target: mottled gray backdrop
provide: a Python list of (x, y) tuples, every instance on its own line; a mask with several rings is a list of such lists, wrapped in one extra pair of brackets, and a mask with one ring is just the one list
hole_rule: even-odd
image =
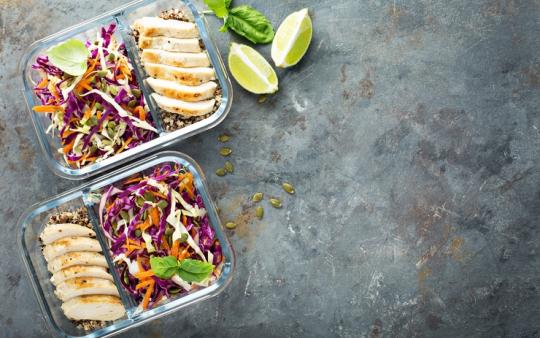
[[(540, 0), (423, 0), (265, 1), (245, 0), (268, 15), (275, 27), (292, 11), (309, 6), (315, 30), (311, 48), (302, 62), (291, 70), (279, 71), (280, 91), (262, 104), (235, 84), (233, 110), (219, 127), (172, 147), (193, 156), (207, 172), (212, 193), (222, 210), (223, 221), (236, 220), (238, 229), (228, 232), (237, 252), (238, 269), (230, 287), (220, 296), (126, 333), (124, 337), (222, 336), (233, 337), (274, 337), (293, 336), (336, 337), (385, 336), (540, 337), (540, 106)], [(121, 1), (78, 1), (0, 0), (0, 229), (0, 336), (33, 337), (48, 335), (15, 246), (16, 220), (24, 208), (78, 184), (57, 177), (45, 166), (23, 100), (17, 64), (27, 46), (35, 40), (120, 5)], [(267, 206), (264, 221), (257, 221), (247, 200), (255, 190), (284, 198), (284, 209), (274, 210)], [(235, 174), (221, 179), (212, 173), (223, 163), (216, 138), (221, 132), (231, 133)], [(218, 32), (219, 22), (210, 16), (211, 29), (225, 58), (230, 40), (244, 42), (238, 37)], [(285, 179), (296, 185), (297, 196), (285, 196), (278, 184)], [(257, 48), (269, 59), (270, 45)]]

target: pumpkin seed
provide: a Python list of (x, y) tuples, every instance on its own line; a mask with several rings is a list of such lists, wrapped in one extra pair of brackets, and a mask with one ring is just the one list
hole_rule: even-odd
[(108, 55), (108, 58), (110, 62), (116, 61), (115, 60), (115, 55), (111, 53), (111, 54)]
[(123, 279), (125, 283), (125, 284), (129, 284), (130, 283), (128, 274), (126, 273), (124, 273), (123, 278)]
[(179, 238), (180, 243), (184, 243), (186, 242), (188, 238), (188, 234), (186, 233), (182, 233), (180, 239)]
[(137, 237), (141, 237), (142, 233), (143, 232), (139, 229), (136, 229), (135, 232), (135, 236)]
[(284, 182), (282, 185), (283, 189), (288, 193), (290, 194), (294, 194), (295, 192), (294, 188), (290, 183)]
[(234, 172), (234, 168), (233, 164), (229, 161), (226, 161), (224, 165), (224, 168), (227, 173), (232, 173)]
[(180, 292), (182, 290), (179, 288), (171, 288), (167, 291), (171, 294), (176, 294)]
[(267, 99), (268, 95), (264, 94), (259, 96), (257, 102), (258, 100), (259, 105), (260, 104), (264, 103)]
[(256, 203), (261, 201), (262, 200), (264, 195), (263, 194), (262, 192), (258, 192), (254, 194), (252, 198), (252, 201)]
[(157, 207), (163, 210), (164, 209), (168, 206), (168, 202), (164, 200), (160, 200), (157, 204)]
[(232, 151), (232, 149), (228, 147), (222, 147), (219, 152), (221, 156), (227, 156), (231, 155)]
[(175, 231), (174, 228), (172, 228), (168, 227), (165, 231), (165, 235), (168, 236), (172, 235), (174, 232)]
[(105, 77), (108, 73), (108, 71), (106, 70), (101, 70), (97, 72), (96, 71), (96, 75), (99, 77)]
[(114, 96), (116, 96), (118, 93), (118, 87), (111, 85), (109, 89), (110, 94)]
[(138, 102), (138, 101), (134, 99), (128, 102), (128, 107), (131, 108), (135, 108), (137, 106)]
[(232, 222), (227, 222), (225, 225), (226, 228), (228, 229), (232, 229), (236, 228), (237, 224), (236, 226), (236, 223)]
[(258, 206), (256, 209), (256, 216), (260, 219), (262, 219), (264, 215), (264, 210), (262, 206)]
[(280, 208), (282, 207), (282, 203), (281, 200), (280, 200), (276, 198), (270, 198), (269, 201), (271, 205), (275, 208)]
[(229, 135), (225, 134), (222, 134), (218, 136), (218, 141), (224, 143), (229, 141), (231, 137)]
[(226, 174), (226, 170), (223, 168), (218, 168), (215, 173), (216, 173), (217, 176), (225, 176)]
[(140, 98), (141, 94), (141, 91), (138, 89), (132, 89), (131, 92), (136, 98)]

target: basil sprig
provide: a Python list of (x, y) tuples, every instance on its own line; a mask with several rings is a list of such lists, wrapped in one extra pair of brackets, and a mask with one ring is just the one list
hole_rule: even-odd
[(268, 43), (272, 41), (274, 37), (274, 31), (271, 23), (263, 14), (252, 7), (247, 5), (242, 5), (229, 9), (232, 0), (204, 0), (207, 6), (214, 12), (216, 16), (223, 19), (224, 23), (220, 30), (220, 31), (225, 32), (230, 29), (254, 43)]
[(213, 265), (209, 263), (192, 259), (177, 260), (175, 256), (167, 256), (163, 257), (151, 257), (150, 262), (151, 268), (155, 276), (164, 279), (170, 279), (177, 273), (185, 282), (200, 282), (209, 277), (213, 270)]

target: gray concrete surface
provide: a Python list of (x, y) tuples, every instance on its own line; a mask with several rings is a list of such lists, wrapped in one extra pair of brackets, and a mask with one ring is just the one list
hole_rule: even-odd
[[(208, 173), (210, 186), (226, 221), (235, 220), (240, 226), (229, 234), (237, 252), (238, 268), (231, 286), (220, 296), (126, 333), (123, 337), (217, 336), (222, 337), (384, 337), (540, 337), (540, 34), (540, 4), (539, 0), (293, 1), (268, 2), (245, 0), (263, 11), (276, 26), (292, 11), (309, 6), (316, 32), (309, 52), (299, 66), (279, 72), (280, 91), (262, 104), (235, 84), (234, 106), (228, 118), (217, 128), (173, 147), (192, 155)], [(0, 240), (0, 336), (17, 337), (47, 336), (47, 331), (16, 250), (15, 223), (23, 208), (78, 184), (55, 177), (45, 166), (24, 105), (16, 65), (28, 43), (119, 5), (121, 1), (5, 1), (0, 1), (0, 176), (0, 225), (3, 231)], [(285, 198), (283, 210), (267, 208), (264, 221), (257, 221), (247, 203), (250, 195), (257, 190)], [(233, 135), (235, 174), (221, 179), (212, 174), (223, 162), (216, 136), (225, 131)], [(217, 32), (219, 21), (208, 18), (222, 53), (226, 57), (229, 41), (242, 39)], [(283, 179), (295, 183), (297, 196), (285, 196), (278, 185)], [(258, 48), (269, 59), (269, 45)]]

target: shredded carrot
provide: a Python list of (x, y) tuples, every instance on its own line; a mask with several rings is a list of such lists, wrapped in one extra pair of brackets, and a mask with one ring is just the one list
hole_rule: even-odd
[(123, 151), (132, 140), (132, 137), (129, 137), (116, 152), (117, 154)]
[(142, 280), (148, 278), (152, 276), (154, 276), (154, 274), (152, 270), (147, 270), (147, 271), (135, 273), (134, 276), (140, 280)]
[(162, 237), (162, 239), (161, 244), (162, 248), (168, 251), (169, 249), (170, 251), (170, 248), (167, 240), (164, 234)]
[(63, 147), (63, 153), (66, 154), (68, 153), (73, 149), (74, 143), (76, 139), (77, 138), (73, 138), (73, 140)]
[(56, 86), (54, 85), (49, 85), (49, 88), (54, 97), (58, 100), (60, 100), (60, 97), (56, 89)]
[(153, 281), (155, 280), (146, 280), (141, 282), (136, 285), (136, 290), (140, 290), (139, 289), (148, 287), (155, 282)]
[(37, 88), (45, 88), (48, 84), (48, 80), (45, 76), (45, 78), (43, 78), (41, 82), (37, 85)]
[(167, 196), (164, 195), (164, 194), (157, 192), (149, 190), (148, 191), (148, 192), (155, 196), (160, 197), (166, 200), (167, 200)]
[(92, 111), (90, 108), (88, 109), (84, 112), (83, 117), (84, 120), (88, 120), (91, 116)]
[(187, 247), (178, 255), (178, 259), (180, 260), (184, 259), (189, 256), (189, 246)]
[(142, 180), (142, 177), (133, 177), (135, 178), (131, 178), (125, 181), (124, 180), (124, 184), (126, 184), (138, 182)]
[(143, 299), (142, 304), (143, 309), (147, 309), (150, 299), (152, 293), (153, 293), (154, 286), (154, 282), (152, 279), (152, 282), (147, 289)]
[(52, 113), (61, 110), (63, 110), (63, 107), (55, 105), (37, 105), (39, 106), (34, 106), (33, 109), (35, 112), (42, 113)]
[(152, 226), (152, 222), (151, 222), (149, 217), (148, 216), (144, 222), (140, 224), (140, 227), (141, 231), (145, 231), (146, 230)]
[(173, 242), (173, 243), (171, 251), (171, 255), (177, 257), (179, 249), (180, 241), (178, 239)]
[(149, 213), (152, 219), (153, 224), (157, 226), (159, 225), (160, 221), (159, 213), (158, 208), (154, 207), (152, 208), (151, 208)]
[(146, 118), (146, 113), (143, 107), (141, 106), (137, 106), (133, 109), (133, 113), (137, 114), (141, 120), (145, 120)]
[(101, 111), (97, 111), (96, 113), (98, 121), (99, 120), (101, 120), (102, 116), (102, 112)]
[(182, 214), (182, 218), (181, 220), (183, 225), (186, 226), (187, 226), (187, 218), (185, 214)]

